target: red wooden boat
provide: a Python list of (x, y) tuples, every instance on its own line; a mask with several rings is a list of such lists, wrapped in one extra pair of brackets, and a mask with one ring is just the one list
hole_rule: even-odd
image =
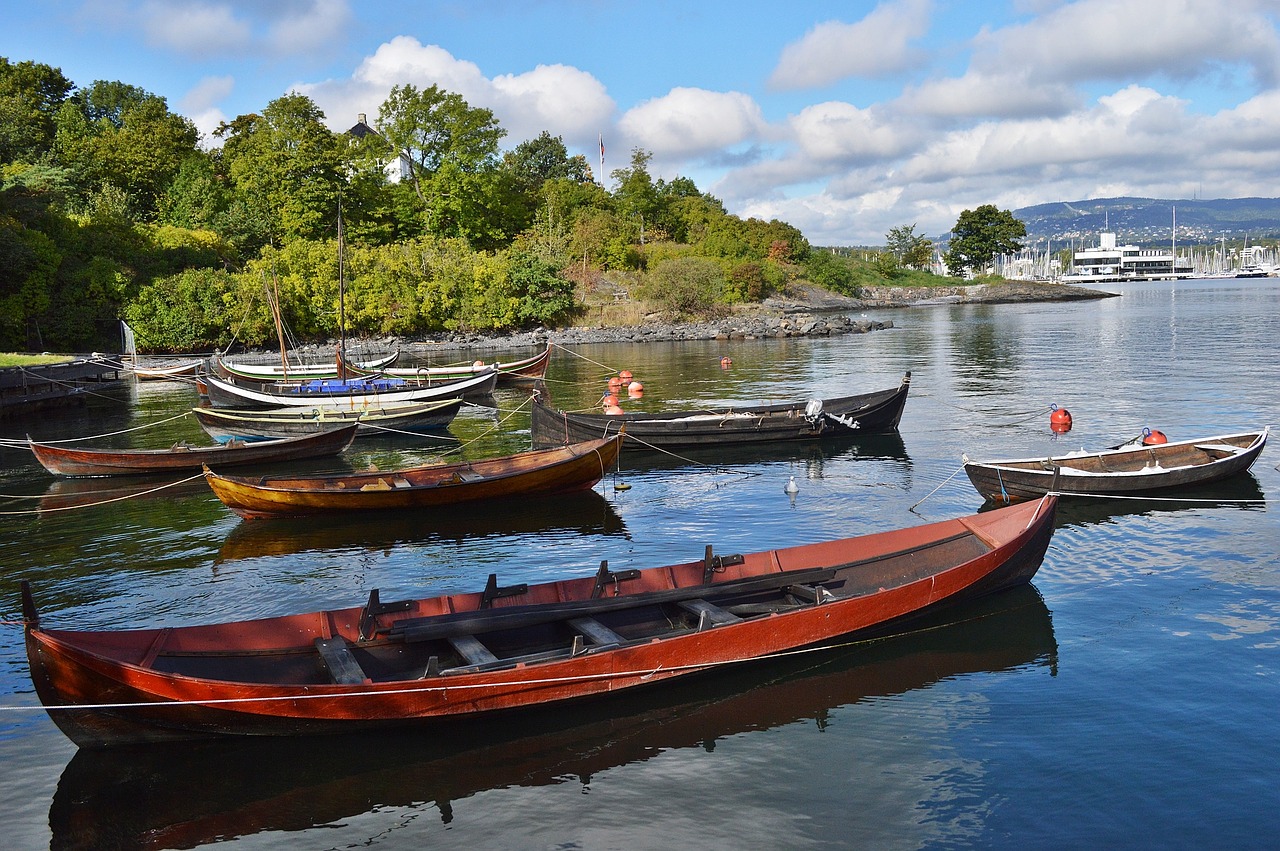
[(830, 641), (840, 636), (890, 633), (925, 613), (1027, 582), (1039, 567), (1052, 534), (1056, 497), (917, 527), (745, 555), (713, 555), (661, 568), (611, 571), (605, 562), (596, 575), (532, 585), (499, 586), (493, 574), (483, 591), (384, 603), (375, 589), (362, 607), (207, 626), (100, 631), (51, 630), (42, 625), (29, 585), (21, 583), (26, 645), (35, 689), (55, 723), (78, 745), (87, 747), (193, 737), (304, 734), (355, 730), (488, 714), (603, 695)]
[(28, 445), (39, 462), (52, 474), (63, 476), (161, 475), (176, 471), (199, 470), (205, 465), (220, 468), (269, 462), (290, 461), (338, 454), (346, 449), (354, 439), (359, 424), (353, 423), (331, 431), (267, 441), (229, 441), (211, 446), (192, 446), (183, 442), (164, 449), (78, 449), (29, 441)]
[(551, 449), (530, 451), (495, 458), (368, 472), (315, 475), (227, 476), (206, 469), (205, 476), (216, 497), (238, 514), (248, 519), (366, 510), (388, 510), (437, 507), (479, 501), (571, 493), (591, 488), (615, 466), (624, 435)]

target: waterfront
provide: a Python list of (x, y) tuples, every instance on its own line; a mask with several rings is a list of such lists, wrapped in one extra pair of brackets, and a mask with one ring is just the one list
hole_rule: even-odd
[[(1065, 504), (1045, 563), (1031, 588), (968, 608), (902, 639), (739, 669), (634, 696), (484, 725), (374, 737), (77, 753), (41, 711), (7, 709), (0, 717), (0, 802), (10, 848), (190, 847), (235, 838), (248, 848), (413, 847), (848, 847), (1145, 845), (1263, 847), (1278, 825), (1271, 723), (1280, 692), (1280, 524), (1262, 500), (1280, 485), (1273, 447), (1247, 476), (1212, 488), (1209, 502), (1086, 502)], [(352, 605), (377, 586), (387, 598), (478, 588), (494, 570), (505, 584), (592, 573), (602, 558), (617, 570), (699, 557), (708, 542), (719, 552), (749, 551), (914, 524), (978, 510), (980, 500), (959, 471), (959, 458), (1050, 454), (1116, 443), (1152, 426), (1177, 439), (1278, 424), (1280, 289), (1264, 278), (1122, 285), (1120, 298), (1062, 304), (942, 305), (884, 312), (893, 329), (828, 339), (591, 345), (556, 354), (547, 378), (556, 404), (581, 408), (600, 397), (605, 366), (630, 369), (645, 383), (644, 407), (833, 396), (893, 387), (909, 369), (913, 385), (899, 437), (863, 438), (819, 448), (674, 458), (630, 458), (591, 495), (496, 511), (334, 522), (241, 523), (199, 481), (136, 498), (65, 511), (51, 509), (108, 498), (106, 482), (52, 483), (25, 450), (0, 450), (0, 493), (42, 497), (4, 502), (0, 510), (47, 510), (3, 518), (0, 555), (4, 621), (18, 620), (17, 579), (31, 579), (48, 625), (91, 627), (197, 623)], [(4, 436), (51, 438), (114, 430), (175, 416), (195, 401), (186, 385), (137, 385), (126, 401), (97, 399), (85, 410), (2, 424)], [(526, 448), (528, 417), (522, 393), (501, 391), (498, 410), (468, 409), (451, 430), (479, 455)], [(35, 706), (18, 626), (0, 632), (0, 705)], [(390, 438), (356, 446), (350, 463), (387, 465), (431, 458), (437, 448)], [(116, 439), (159, 446), (202, 435), (189, 416)], [(1071, 409), (1076, 427), (1060, 438), (1048, 430), (1050, 403)], [(793, 502), (782, 489), (791, 475), (801, 484)]]

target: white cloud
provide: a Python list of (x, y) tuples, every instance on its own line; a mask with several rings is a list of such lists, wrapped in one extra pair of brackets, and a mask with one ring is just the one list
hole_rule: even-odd
[(322, 49), (331, 44), (342, 40), (351, 23), (352, 14), (345, 0), (311, 0), (301, 7), (292, 10), (285, 4), (262, 3), (258, 8), (264, 11), (272, 11), (275, 6), (280, 12), (278, 19), (269, 20), (264, 40), (274, 54), (282, 56), (299, 55)]
[(234, 78), (227, 76), (205, 77), (180, 98), (179, 105), (184, 115), (191, 119), (201, 133), (206, 144), (213, 142), (213, 133), (219, 125), (226, 121), (228, 116), (216, 105), (231, 95), (235, 85)]
[(619, 121), (619, 128), (634, 144), (647, 150), (661, 152), (663, 159), (682, 160), (702, 158), (756, 139), (767, 130), (767, 124), (758, 105), (747, 95), (737, 92), (716, 92), (694, 88), (675, 88), (665, 95), (642, 103), (626, 112)]
[(932, 0), (896, 0), (881, 4), (859, 22), (851, 24), (833, 21), (818, 24), (799, 41), (785, 47), (768, 82), (774, 89), (796, 89), (825, 86), (849, 77), (878, 77), (894, 73), (910, 66), (920, 55), (910, 42), (927, 32)]
[(232, 10), (222, 3), (189, 2), (174, 3), (163, 0), (147, 0), (136, 9), (136, 20), (149, 44), (186, 56), (207, 57), (239, 52), (247, 47), (251, 39), (251, 28), (248, 22), (238, 18)]
[(884, 121), (879, 110), (861, 109), (843, 102), (826, 102), (805, 108), (790, 121), (791, 129), (803, 157), (830, 164), (846, 164), (892, 158), (910, 149), (916, 142), (912, 135)]
[(410, 36), (399, 36), (383, 44), (357, 67), (349, 79), (297, 84), (293, 89), (312, 98), (327, 116), (333, 126), (345, 128), (354, 122), (357, 115), (364, 112), (372, 122), (393, 86), (408, 84), (423, 88), (433, 85), (462, 96), (470, 106), (490, 109), (508, 134), (502, 144), (507, 148), (546, 131), (581, 149), (588, 148), (611, 120), (616, 106), (601, 83), (588, 73), (566, 65), (539, 65), (530, 71), (487, 79), (475, 63), (458, 59), (438, 45), (424, 45)]
[(942, 118), (991, 117), (1027, 117), (1063, 113), (1078, 105), (1081, 98), (1075, 90), (1064, 84), (1032, 83), (1023, 71), (1005, 75), (971, 72), (959, 78), (935, 79), (905, 90), (895, 106), (905, 111)]
[(1001, 74), (1017, 68), (1029, 68), (1033, 79), (1066, 81), (1121, 80), (1159, 75), (1176, 80), (1212, 76), (1229, 67), (1244, 66), (1260, 86), (1270, 87), (1280, 80), (1280, 38), (1264, 10), (1276, 6), (1263, 0), (1241, 0), (1225, 4), (1215, 0), (1084, 0), (1065, 4), (1025, 24), (1004, 27), (975, 40), (975, 68)]

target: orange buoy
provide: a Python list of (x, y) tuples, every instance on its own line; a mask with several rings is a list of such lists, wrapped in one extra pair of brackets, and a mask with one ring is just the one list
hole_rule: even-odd
[(601, 401), (602, 406), (607, 407), (617, 405), (619, 401), (618, 397), (614, 393), (610, 392), (603, 397)]
[(638, 381), (631, 381), (627, 388), (629, 392), (642, 391), (644, 388), (642, 383)]
[(722, 368), (726, 368), (732, 365), (733, 361), (727, 356), (725, 356), (720, 359), (720, 364)]
[(609, 379), (608, 384), (609, 388), (617, 388), (621, 386), (623, 382), (620, 377), (615, 375)]
[(634, 399), (638, 399), (643, 397), (644, 393), (643, 388), (638, 390), (628, 390), (628, 397)]
[(632, 379), (633, 375), (631, 371), (624, 369), (618, 373), (618, 377), (624, 382), (628, 382)]
[(1070, 430), (1072, 426), (1072, 417), (1069, 411), (1064, 408), (1059, 408), (1055, 405), (1053, 408), (1050, 419), (1050, 426), (1051, 430), (1057, 433), (1062, 433)]
[(620, 415), (624, 413), (618, 405), (614, 404), (605, 407), (604, 412), (607, 415)]
[(476, 367), (480, 367), (484, 366), (484, 362), (485, 361), (477, 359), (479, 360), (474, 361), (473, 366)]
[(1142, 441), (1143, 445), (1153, 445), (1164, 444), (1168, 442), (1165, 434), (1160, 431), (1144, 428)]

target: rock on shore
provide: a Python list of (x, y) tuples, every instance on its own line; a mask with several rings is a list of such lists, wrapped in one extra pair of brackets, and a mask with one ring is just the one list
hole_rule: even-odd
[[(619, 342), (663, 342), (709, 340), (732, 340), (832, 336), (863, 333), (894, 328), (893, 320), (868, 318), (863, 311), (957, 303), (990, 304), (1085, 300), (1109, 298), (1116, 294), (1059, 284), (1023, 282), (933, 287), (876, 287), (866, 289), (861, 299), (840, 295), (809, 285), (791, 285), (784, 296), (771, 296), (760, 304), (747, 307), (725, 319), (683, 323), (656, 320), (635, 326), (585, 326), (551, 330), (546, 328), (496, 336), (458, 332), (411, 339), (364, 340), (362, 346), (393, 348), (398, 345), (407, 355), (423, 354), (436, 349), (472, 349), (523, 350), (545, 346), (549, 340), (564, 345)], [(318, 353), (333, 351), (333, 341), (323, 346), (310, 347)], [(859, 312), (857, 319), (844, 315), (842, 311)]]

